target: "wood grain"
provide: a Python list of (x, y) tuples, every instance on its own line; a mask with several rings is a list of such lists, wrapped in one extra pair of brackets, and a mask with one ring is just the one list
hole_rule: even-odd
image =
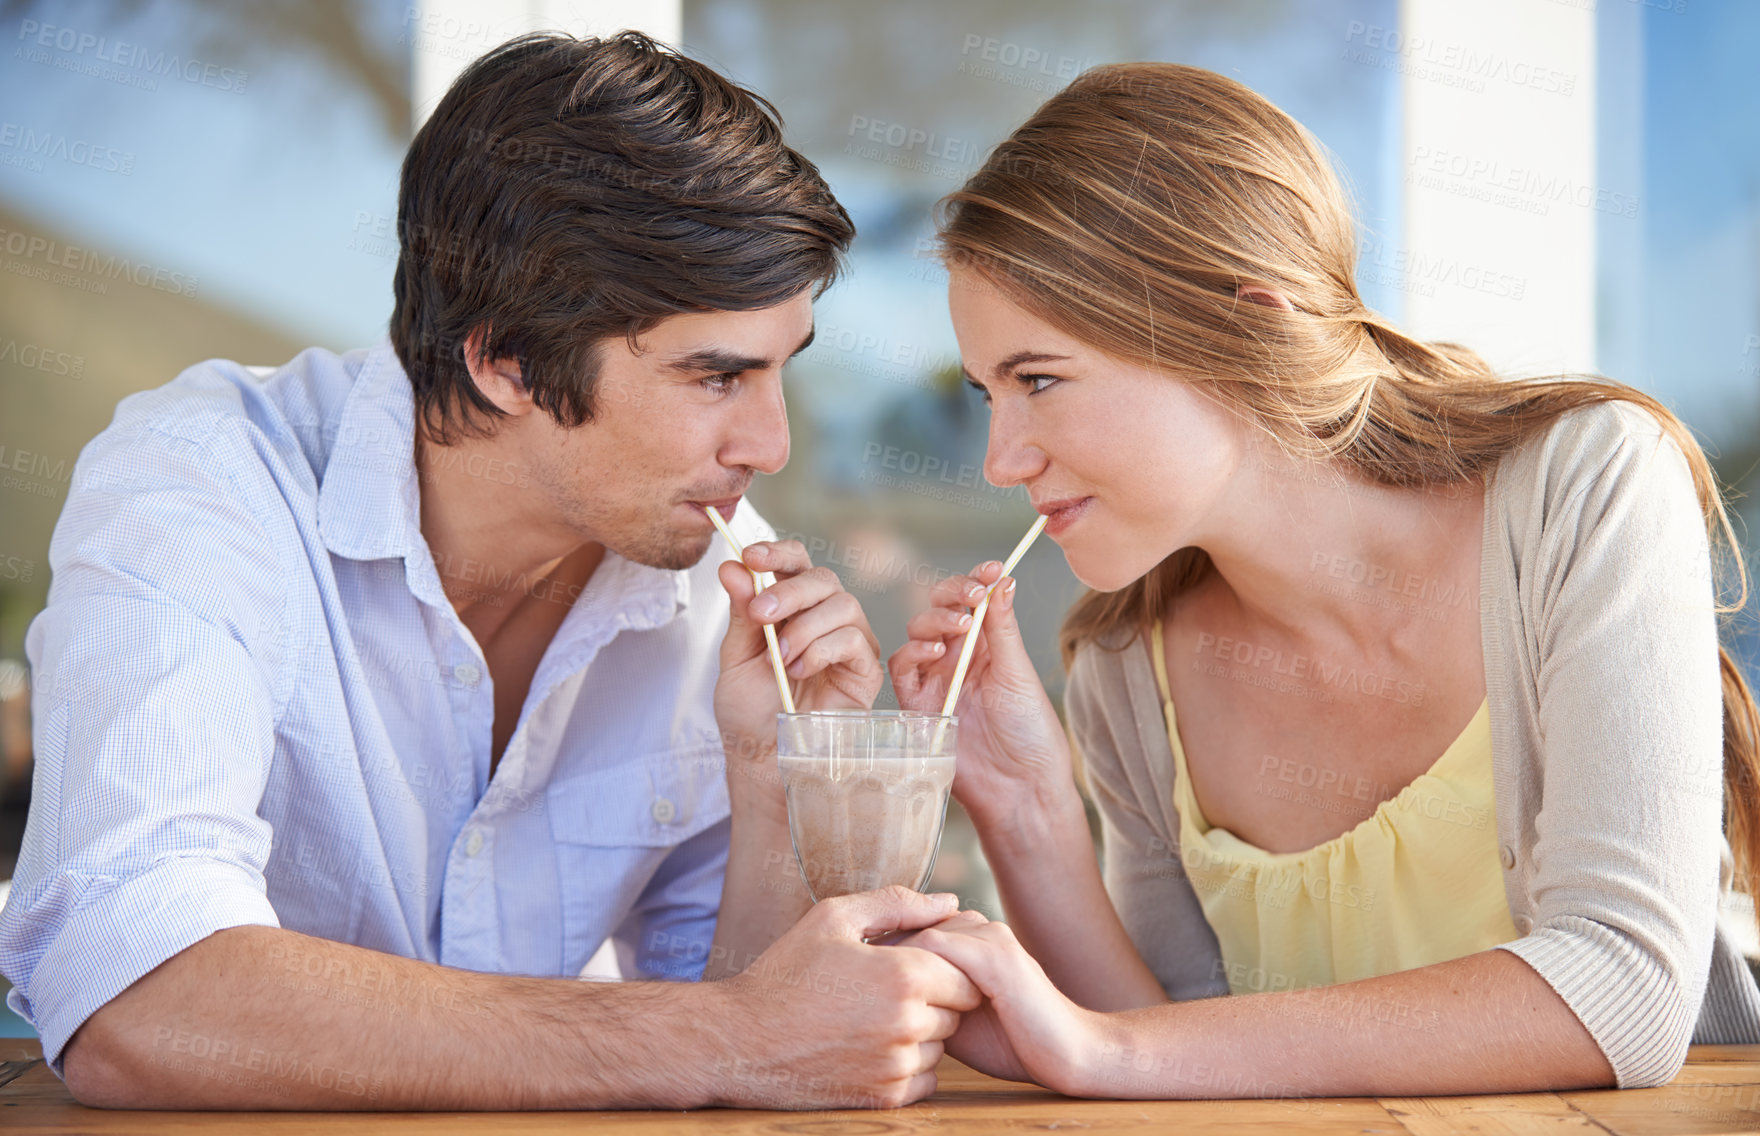
[(0, 1061), (30, 1062), (23, 1073), (0, 1089), (0, 1129), (8, 1133), (90, 1133), (173, 1134), (249, 1130), (269, 1136), (295, 1132), (332, 1134), (538, 1132), (764, 1134), (768, 1136), (883, 1136), (920, 1133), (1057, 1131), (1142, 1134), (1164, 1132), (1250, 1136), (1293, 1133), (1363, 1136), (1526, 1136), (1540, 1132), (1560, 1136), (1710, 1136), (1760, 1132), (1760, 1047), (1695, 1047), (1680, 1077), (1661, 1089), (1434, 1098), (1210, 1101), (1093, 1101), (1065, 1098), (1030, 1085), (994, 1080), (949, 1059), (942, 1062), (937, 1093), (914, 1106), (899, 1110), (794, 1112), (739, 1111), (478, 1114), (404, 1113), (192, 1113), (87, 1110), (73, 1101), (61, 1082), (41, 1060), (34, 1041), (0, 1045)]

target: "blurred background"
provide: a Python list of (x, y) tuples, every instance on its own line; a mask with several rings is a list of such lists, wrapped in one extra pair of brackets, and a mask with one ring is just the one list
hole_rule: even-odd
[[(23, 638), (49, 587), (47, 548), (81, 447), (109, 422), (116, 402), (211, 356), (276, 365), (310, 344), (343, 350), (378, 341), (390, 314), (397, 167), (416, 123), (467, 61), (524, 29), (558, 28), (580, 34), (637, 26), (710, 63), (777, 104), (793, 145), (817, 163), (859, 227), (848, 276), (817, 305), (818, 340), (788, 371), (795, 460), (751, 495), (778, 530), (801, 539), (863, 600), (888, 651), (936, 579), (1008, 550), (1033, 517), (1023, 495), (982, 481), (985, 409), (960, 382), (930, 213), (1042, 100), (1092, 64), (1141, 58), (1198, 64), (1240, 78), (1307, 125), (1331, 150), (1359, 210), (1361, 288), (1369, 304), (1422, 336), (1466, 341), (1511, 374), (1594, 369), (1657, 395), (1696, 429), (1726, 484), (1751, 491), (1760, 457), (1760, 3), (1728, 0), (1100, 0), (1078, 6), (1052, 0), (630, 0), (584, 3), (465, 0), (144, 0), (134, 3), (0, 1), (0, 579), (0, 881), (9, 878), (28, 810), (30, 746)], [(1079, 588), (1048, 541), (1022, 564), (1020, 613), (1048, 686), (1061, 690), (1054, 629)], [(994, 914), (994, 896), (968, 825), (952, 816), (936, 882)], [(1726, 640), (1755, 677), (1760, 642), (1751, 613), (1726, 626)], [(1750, 559), (1756, 506), (1737, 497)]]

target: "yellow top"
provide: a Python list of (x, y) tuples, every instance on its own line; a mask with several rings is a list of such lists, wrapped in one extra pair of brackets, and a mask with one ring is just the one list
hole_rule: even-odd
[[(1167, 678), (1162, 627), (1152, 627), (1153, 658), (1176, 770), (1175, 805), (1179, 818), (1182, 861), (1209, 923), (1217, 937), (1231, 992), (1244, 993), (1331, 985), (1411, 969), (1472, 954), (1520, 938), (1512, 922), (1502, 880), (1496, 826), (1488, 704), (1482, 704), (1469, 724), (1432, 767), (1354, 828), (1305, 852), (1269, 853), (1205, 821), (1192, 789)], [(1269, 776), (1267, 788), (1322, 809), (1344, 807), (1352, 796), (1307, 766), (1290, 762)]]

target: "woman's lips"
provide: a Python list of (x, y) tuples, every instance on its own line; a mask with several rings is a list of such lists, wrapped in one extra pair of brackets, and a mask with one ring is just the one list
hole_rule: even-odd
[(1046, 502), (1037, 506), (1037, 511), (1047, 516), (1046, 532), (1054, 537), (1074, 524), (1088, 511), (1095, 499), (1091, 496)]

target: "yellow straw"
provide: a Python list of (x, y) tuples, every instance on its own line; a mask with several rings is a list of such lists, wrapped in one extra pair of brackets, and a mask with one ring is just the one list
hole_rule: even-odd
[[(762, 626), (782, 704), (786, 713), (795, 714), (796, 710), (773, 624), (766, 623)], [(728, 543), (744, 567), (743, 549), (715, 508), (711, 506), (703, 506), (704, 510), (713, 524)], [(755, 592), (761, 592), (763, 587), (759, 573), (747, 567), (753, 581)]]
[[(953, 715), (963, 682), (975, 650), (976, 638), (988, 609), (996, 585), (992, 585), (986, 592), (974, 612), (942, 711), (942, 717), (947, 718)], [(1048, 521), (1048, 515), (1042, 514), (1021, 540), (1004, 564), (998, 582), (1009, 574), (1042, 531)]]

